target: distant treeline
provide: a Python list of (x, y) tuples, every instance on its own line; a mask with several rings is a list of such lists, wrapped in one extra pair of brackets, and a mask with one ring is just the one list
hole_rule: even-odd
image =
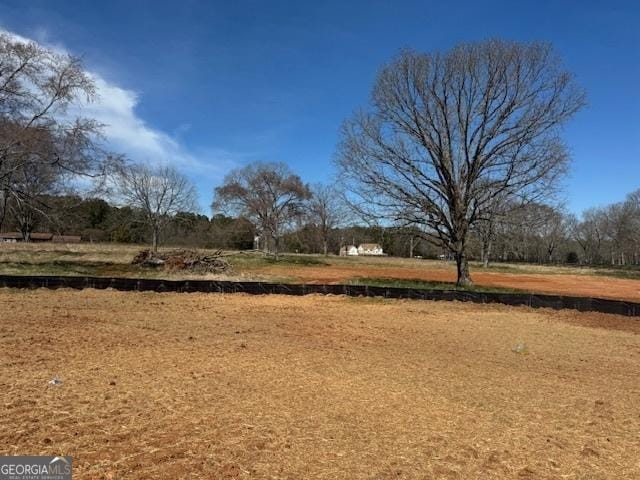
[[(622, 202), (584, 212), (581, 219), (550, 206), (533, 204), (518, 208), (496, 218), (492, 226), (473, 230), (469, 244), (470, 259), (478, 260), (551, 264), (634, 265), (640, 264), (640, 193), (634, 192)], [(83, 242), (149, 243), (150, 234), (140, 210), (129, 207), (117, 207), (100, 198), (86, 199), (70, 196), (40, 198), (43, 213), (34, 213), (28, 226), (29, 231), (44, 231), (60, 234), (81, 235)], [(248, 219), (218, 214), (210, 218), (198, 213), (180, 212), (170, 219), (162, 237), (162, 244), (241, 250), (253, 249), (257, 229)], [(344, 244), (377, 243), (383, 247), (385, 253), (392, 256), (434, 258), (448, 257), (447, 250), (425, 240), (419, 229), (411, 228), (356, 225), (332, 229), (328, 238), (328, 252), (336, 255)], [(323, 253), (323, 237), (320, 226), (302, 216), (282, 237), (282, 251), (294, 253)], [(8, 213), (4, 230), (20, 231), (27, 227)]]
[[(25, 239), (33, 232), (46, 232), (79, 235), (87, 242), (150, 243), (150, 235), (141, 210), (129, 207), (117, 207), (100, 198), (84, 199), (71, 196), (47, 197), (40, 198), (41, 212), (32, 212), (28, 224), (23, 223), (23, 218), (7, 213), (4, 230), (22, 232)], [(242, 217), (234, 218), (220, 213), (210, 218), (204, 215), (190, 212), (180, 212), (170, 219), (162, 237), (162, 244), (188, 246), (204, 248), (215, 248), (245, 250), (254, 248), (256, 228), (250, 221)], [(333, 229), (330, 236), (329, 253), (338, 253), (341, 246), (347, 244), (380, 243), (388, 254), (398, 256), (435, 256), (443, 252), (420, 240), (415, 233), (412, 238), (405, 229), (359, 226)], [(284, 251), (303, 253), (323, 253), (323, 241), (317, 226), (311, 223), (301, 224), (283, 235), (282, 246)]]
[[(79, 234), (85, 242), (149, 243), (150, 233), (141, 210), (130, 207), (117, 207), (100, 198), (83, 199), (71, 196), (43, 197), (40, 202), (42, 206), (41, 212), (33, 212), (29, 224), (25, 225), (21, 218), (8, 211), (4, 229), (22, 232), (26, 239), (30, 232), (43, 231), (61, 234)], [(171, 218), (163, 236), (163, 243), (212, 248), (249, 249), (253, 247), (254, 229), (249, 222), (241, 218), (235, 219), (220, 214), (210, 219), (206, 216), (190, 212), (179, 212)]]

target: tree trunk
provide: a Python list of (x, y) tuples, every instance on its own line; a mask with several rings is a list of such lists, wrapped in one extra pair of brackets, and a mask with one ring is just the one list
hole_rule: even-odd
[(491, 253), (492, 246), (492, 242), (490, 239), (484, 247), (483, 245), (483, 268), (488, 268), (489, 266), (489, 260)]
[(8, 196), (6, 192), (2, 191), (0, 191), (0, 231), (2, 228), (6, 215), (7, 200)]
[(157, 252), (158, 250), (158, 231), (157, 227), (153, 227), (152, 232), (152, 248), (153, 252)]
[(328, 256), (328, 242), (326, 238), (324, 239), (323, 240), (323, 252), (325, 257)]
[(457, 280), (456, 285), (462, 287), (471, 285), (472, 281), (470, 277), (469, 270), (468, 262), (464, 250), (455, 253), (455, 256), (457, 268)]
[(279, 237), (276, 235), (275, 234), (273, 238), (274, 242), (274, 255), (275, 261), (278, 261), (279, 255)]
[(24, 219), (20, 222), (20, 232), (22, 236), (24, 242), (30, 242), (31, 240), (31, 233), (32, 229), (30, 224), (29, 224), (28, 220)]
[(412, 236), (410, 237), (409, 250), (409, 258), (413, 258), (414, 256), (414, 237)]

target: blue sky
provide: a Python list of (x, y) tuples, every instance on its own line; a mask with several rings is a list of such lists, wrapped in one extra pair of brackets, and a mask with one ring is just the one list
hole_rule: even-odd
[(309, 183), (330, 179), (339, 124), (354, 110), (366, 103), (378, 68), (404, 47), (426, 51), (450, 48), (458, 42), (496, 37), (526, 41), (551, 41), (588, 94), (589, 105), (567, 126), (565, 136), (574, 158), (565, 196), (573, 212), (623, 199), (625, 194), (640, 187), (640, 2), (632, 1), (406, 1), (188, 1), (120, 1), (98, 2), (0, 0), (0, 28), (82, 56), (89, 70), (94, 73), (101, 89), (101, 101), (89, 110), (109, 125), (107, 133), (114, 146), (133, 158), (148, 161), (163, 158), (174, 162), (197, 183), (203, 212), (208, 214), (212, 191), (229, 169), (254, 160), (285, 161)]

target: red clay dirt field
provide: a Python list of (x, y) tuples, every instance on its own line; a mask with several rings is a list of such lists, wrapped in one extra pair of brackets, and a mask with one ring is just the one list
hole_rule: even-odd
[[(75, 479), (454, 479), (640, 479), (640, 321), (611, 315), (459, 303), (315, 296), (306, 297), (139, 293), (88, 290), (26, 291), (0, 289), (0, 455), (32, 454), (73, 455)], [(63, 383), (51, 386), (48, 382), (57, 376)]]
[[(538, 274), (523, 273), (489, 272), (474, 267), (472, 271), (472, 279), (477, 286), (515, 289), (531, 292), (575, 296), (606, 298), (640, 302), (640, 281), (636, 279), (615, 278), (610, 276), (542, 273)], [(344, 283), (354, 279), (370, 277), (398, 280), (412, 280), (446, 282), (456, 282), (456, 271), (452, 268), (436, 268), (433, 261), (425, 264), (425, 268), (419, 268), (417, 263), (401, 267), (388, 266), (381, 264), (364, 264), (317, 266), (272, 265), (256, 269), (256, 273), (278, 277), (286, 276), (305, 283)]]

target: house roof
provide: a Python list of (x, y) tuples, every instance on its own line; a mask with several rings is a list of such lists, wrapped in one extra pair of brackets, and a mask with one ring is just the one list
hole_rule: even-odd
[(52, 241), (58, 243), (77, 243), (81, 242), (81, 236), (77, 235), (54, 235)]
[(359, 248), (371, 250), (372, 249), (380, 249), (381, 247), (379, 244), (375, 243), (364, 243), (359, 245)]
[[(54, 236), (52, 233), (42, 232), (32, 232), (29, 237), (33, 240), (52, 240)], [(20, 232), (5, 232), (0, 234), (0, 238), (5, 239), (16, 239), (21, 240), (23, 237)]]
[(30, 234), (30, 238), (33, 240), (50, 240), (53, 238), (53, 234), (51, 233), (38, 232), (34, 232)]
[(18, 232), (2, 232), (4, 233), (0, 233), (0, 238), (3, 239), (22, 239), (22, 234)]

